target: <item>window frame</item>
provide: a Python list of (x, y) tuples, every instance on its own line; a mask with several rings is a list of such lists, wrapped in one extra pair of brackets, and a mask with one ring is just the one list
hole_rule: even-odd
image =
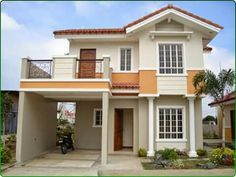
[[(184, 76), (188, 75), (186, 73), (186, 64), (185, 47), (185, 42), (183, 41), (160, 41), (156, 43), (157, 47), (156, 46), (157, 52), (156, 50), (157, 62), (157, 75), (166, 76)], [(160, 73), (160, 62), (159, 49), (159, 45), (162, 44), (167, 45), (165, 44), (176, 45), (174, 44), (178, 45), (181, 44), (182, 46), (182, 57), (183, 73)], [(178, 65), (177, 59), (176, 62)], [(173, 59), (169, 60), (172, 61), (172, 60)], [(178, 67), (175, 68), (178, 69)]]
[[(133, 56), (134, 58), (133, 54), (134, 54), (133, 50), (133, 46), (122, 46), (118, 47), (118, 63), (119, 61), (118, 66), (118, 71), (121, 72), (133, 72)], [(121, 70), (121, 49), (131, 49), (131, 61), (130, 70)]]
[(94, 108), (93, 115), (93, 126), (91, 127), (97, 128), (101, 128), (102, 126), (102, 124), (100, 125), (96, 125), (96, 113), (97, 111), (101, 111), (101, 115), (100, 113), (101, 117), (101, 120), (100, 121), (102, 122), (102, 108)]
[[(165, 105), (167, 106), (162, 105), (164, 106), (157, 106), (156, 115), (156, 142), (185, 142), (187, 141), (186, 136), (186, 111), (185, 106), (173, 105), (169, 106), (171, 105)], [(183, 137), (181, 139), (175, 138), (177, 139), (171, 138), (167, 139), (167, 138), (160, 139), (159, 136), (160, 131), (159, 122), (159, 109), (182, 109), (182, 127)], [(171, 126), (170, 127), (171, 129)]]

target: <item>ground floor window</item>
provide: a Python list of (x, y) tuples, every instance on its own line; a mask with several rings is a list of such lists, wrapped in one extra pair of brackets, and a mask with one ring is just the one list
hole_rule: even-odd
[(183, 132), (184, 127), (183, 122), (183, 108), (159, 108), (158, 113), (159, 111), (158, 120), (157, 119), (158, 123), (159, 126), (157, 127), (158, 131), (157, 130), (159, 139), (183, 139), (184, 137)]
[(94, 109), (94, 116), (93, 123), (93, 127), (101, 127), (102, 125), (102, 109)]

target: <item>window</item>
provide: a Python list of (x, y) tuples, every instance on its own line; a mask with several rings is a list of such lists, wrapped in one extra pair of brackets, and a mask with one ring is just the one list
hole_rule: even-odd
[(159, 108), (159, 120), (158, 135), (159, 139), (183, 139), (183, 108)]
[(93, 127), (101, 127), (102, 125), (102, 109), (94, 109), (94, 114)]
[(131, 48), (121, 48), (120, 51), (120, 70), (123, 71), (130, 71), (131, 69)]
[(182, 44), (159, 44), (159, 73), (162, 74), (183, 74), (183, 49)]

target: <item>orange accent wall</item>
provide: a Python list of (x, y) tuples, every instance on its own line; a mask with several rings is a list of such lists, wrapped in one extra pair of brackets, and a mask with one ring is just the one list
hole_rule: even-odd
[(139, 73), (139, 82), (140, 88), (139, 90), (140, 94), (157, 94), (157, 85), (156, 70), (140, 70)]
[(195, 89), (193, 85), (193, 78), (195, 75), (196, 74), (202, 70), (188, 70), (187, 73), (188, 74), (187, 81), (187, 93), (190, 94), (194, 94), (195, 93)]
[(51, 81), (36, 82), (24, 81), (20, 83), (20, 88), (89, 88), (108, 89), (110, 88), (109, 83), (110, 82), (49, 82)]
[(231, 128), (225, 128), (225, 139), (227, 142), (231, 142), (232, 140), (231, 132)]
[(112, 82), (115, 83), (123, 83), (127, 82), (125, 83), (129, 82), (134, 83), (139, 83), (139, 73), (112, 73)]
[[(103, 73), (95, 73), (95, 78), (103, 78)], [(78, 78), (78, 74), (80, 73), (76, 73), (75, 79), (76, 78)]]

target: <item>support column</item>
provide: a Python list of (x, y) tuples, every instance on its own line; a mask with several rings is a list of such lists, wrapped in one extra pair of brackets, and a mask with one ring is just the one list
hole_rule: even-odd
[(108, 92), (104, 92), (102, 95), (102, 134), (101, 151), (101, 163), (102, 165), (106, 165), (107, 163), (107, 153), (108, 137), (108, 118), (109, 102), (109, 94)]
[(153, 103), (154, 97), (150, 97), (146, 98), (148, 99), (148, 151), (147, 156), (154, 156), (154, 118)]
[(110, 74), (110, 56), (108, 55), (103, 55), (103, 78), (107, 78), (105, 79), (109, 78)]
[(195, 138), (196, 140), (195, 135), (195, 112), (194, 103), (195, 97), (188, 97), (189, 103), (189, 123), (190, 139), (190, 146), (189, 157), (196, 157), (198, 156), (196, 152), (195, 145)]

